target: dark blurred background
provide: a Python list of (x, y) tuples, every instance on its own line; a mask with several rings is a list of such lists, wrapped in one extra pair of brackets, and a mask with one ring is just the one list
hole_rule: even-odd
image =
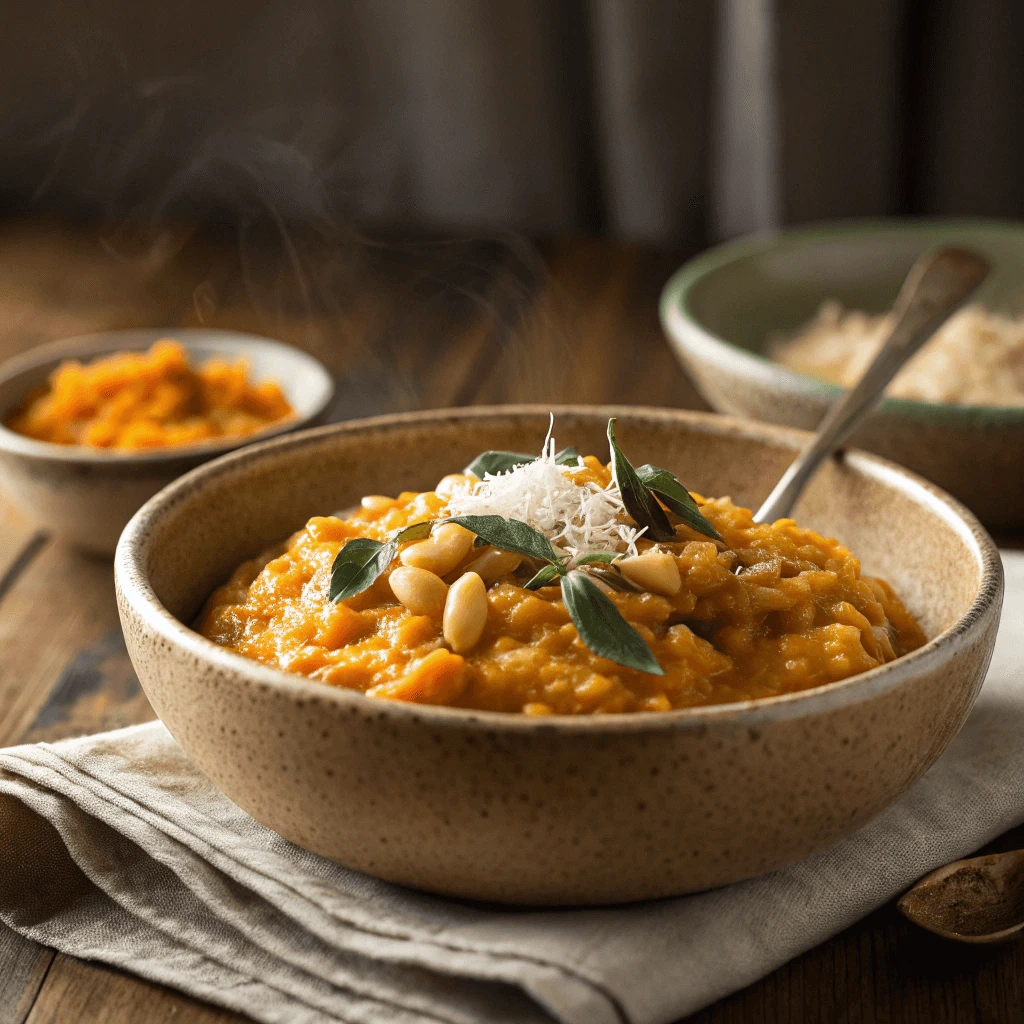
[(4, 99), (0, 124), (0, 205), (6, 214), (53, 212), (91, 218), (174, 216), (234, 225), (262, 219), (306, 226), (326, 222), (455, 233), (508, 228), (533, 235), (583, 233), (696, 249), (716, 239), (777, 224), (831, 216), (931, 212), (1019, 215), (1024, 207), (1023, 4), (1018, 0), (559, 0), (183, 0), (169, 5), (123, 0), (6, 3), (0, 49)]
[(185, 0), (170, 5), (130, 0), (7, 2), (0, 36), (0, 359), (44, 341), (116, 327), (223, 326), (287, 340), (318, 355), (340, 379), (338, 416), (474, 402), (630, 401), (674, 406), (703, 405), (665, 345), (656, 314), (659, 289), (682, 260), (717, 240), (790, 223), (837, 216), (944, 213), (1019, 216), (1024, 210), (1023, 2), (1014, 0)]

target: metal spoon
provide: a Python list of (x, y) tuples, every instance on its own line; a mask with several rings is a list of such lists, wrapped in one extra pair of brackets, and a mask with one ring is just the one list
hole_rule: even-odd
[[(945, 248), (922, 256), (910, 271), (893, 308), (894, 322), (888, 338), (859, 382), (829, 408), (808, 448), (793, 462), (754, 517), (756, 522), (772, 522), (789, 514), (801, 492), (824, 459), (832, 454), (880, 400), (886, 386), (903, 366), (967, 299), (990, 272), (990, 265), (982, 256), (960, 248)], [(975, 943), (1002, 941), (1024, 929), (1024, 850), (957, 861), (927, 875), (901, 898), (897, 907), (910, 920), (940, 936)]]
[(944, 248), (922, 256), (911, 269), (893, 307), (894, 323), (888, 338), (859, 382), (833, 403), (822, 420), (813, 441), (788, 469), (754, 517), (756, 523), (770, 522), (789, 515), (798, 497), (823, 460), (833, 453), (880, 400), (885, 388), (900, 369), (969, 297), (990, 271), (990, 265), (983, 257), (961, 248)]
[(901, 913), (911, 921), (941, 937), (969, 943), (991, 943), (1006, 940), (1024, 929), (1024, 851), (1018, 850), (957, 861), (940, 868), (924, 877), (899, 900), (897, 906)]

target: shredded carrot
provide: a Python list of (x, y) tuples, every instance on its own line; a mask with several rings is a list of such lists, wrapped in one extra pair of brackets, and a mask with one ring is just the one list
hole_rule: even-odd
[(294, 415), (293, 409), (274, 380), (250, 383), (248, 362), (213, 360), (198, 368), (190, 366), (186, 349), (178, 341), (160, 339), (146, 352), (121, 352), (86, 364), (74, 360), (64, 362), (51, 375), (47, 387), (31, 393), (5, 424), (11, 429), (26, 436), (57, 444), (132, 450), (185, 445), (222, 437), (247, 435)]

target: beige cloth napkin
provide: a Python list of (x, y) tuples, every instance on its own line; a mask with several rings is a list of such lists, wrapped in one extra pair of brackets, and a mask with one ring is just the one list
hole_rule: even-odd
[(101, 960), (267, 1022), (382, 1024), (564, 1021), (568, 1024), (658, 1024), (675, 1020), (753, 981), (859, 919), (932, 868), (976, 849), (1024, 816), (1024, 556), (1004, 555), (1008, 584), (1002, 627), (990, 674), (971, 719), (938, 763), (896, 805), (851, 838), (782, 872), (697, 896), (611, 909), (542, 911), (472, 905), (411, 892), (341, 868), (290, 844), (256, 823), (204, 780), (159, 723), (52, 745), (21, 746), (0, 753), (0, 918), (20, 933), (76, 956)]

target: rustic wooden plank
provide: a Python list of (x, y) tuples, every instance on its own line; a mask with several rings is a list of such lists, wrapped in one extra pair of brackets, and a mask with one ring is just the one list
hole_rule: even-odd
[(602, 254), (598, 242), (550, 242), (544, 248), (550, 275), (544, 288), (508, 340), (490, 375), (483, 381), (474, 401), (487, 403), (518, 402), (560, 403), (573, 401), (596, 402), (606, 401), (617, 389), (615, 352), (628, 285), (627, 280), (635, 264), (635, 256), (625, 248)]
[(48, 341), (114, 328), (158, 325), (167, 322), (168, 311), (184, 306), (177, 293), (185, 288), (174, 284), (181, 279), (168, 264), (169, 247), (156, 236), (145, 244), (129, 247), (111, 233), (31, 220), (3, 224), (0, 238), (0, 359)]
[[(53, 958), (53, 952), (21, 936), (0, 922), (0, 1021), (22, 1024), (30, 1010)], [(21, 575), (29, 570), (45, 543), (45, 537), (19, 512), (0, 499), (0, 616), (5, 594), (12, 589)]]
[(0, 649), (5, 653), (0, 662), (0, 745), (16, 743), (26, 734), (63, 669), (82, 647), (119, 626), (114, 596), (112, 562), (79, 555), (61, 543), (48, 540), (29, 568), (16, 579), (0, 602)]
[(653, 255), (633, 246), (611, 246), (595, 240), (554, 240), (539, 247), (548, 264), (548, 278), (531, 305), (522, 312), (476, 393), (463, 396), (465, 401), (481, 403), (520, 402), (560, 403), (565, 402), (605, 403), (614, 402), (697, 408), (705, 407), (667, 346), (658, 321), (657, 296), (675, 265), (674, 257)]
[(42, 531), (28, 531), (22, 536), (4, 538), (9, 542), (2, 545), (0, 567), (0, 601), (15, 584), (22, 574), (27, 571), (45, 545), (48, 538)]
[(13, 583), (16, 578), (28, 565), (41, 546), (42, 538), (40, 531), (19, 511), (0, 496), (0, 599)]
[(116, 628), (99, 637), (74, 657), (64, 668), (36, 713), (31, 726), (21, 737), (21, 742), (52, 742), (67, 738), (121, 728), (153, 719), (155, 715), (143, 691), (131, 664), (120, 629)]
[(0, 1020), (6, 1024), (23, 1024), (34, 1003), (54, 956), (54, 952), (26, 939), (0, 922)]
[(0, 224), (0, 360), (48, 341), (104, 330), (139, 327), (209, 326), (275, 336), (314, 353), (336, 373), (348, 368), (394, 316), (387, 275), (373, 274), (362, 250), (344, 238), (293, 238), (283, 247), (280, 238), (203, 236), (192, 225), (153, 228), (143, 225), (76, 227), (36, 219)]
[(616, 246), (610, 253), (600, 241), (557, 240), (546, 249), (554, 283), (548, 297), (550, 313), (571, 344), (563, 380), (566, 401), (607, 402), (701, 408), (701, 402), (668, 347), (658, 320), (657, 303), (661, 287), (676, 264), (674, 257), (660, 257), (635, 246)]
[(57, 953), (46, 976), (45, 983), (26, 1019), (26, 1024), (66, 1024), (72, 1020), (77, 1024), (139, 1024), (179, 1024), (182, 1020), (194, 1024), (237, 1024), (247, 1019), (238, 1014), (199, 1002), (163, 986), (151, 983), (100, 964), (86, 962)]

